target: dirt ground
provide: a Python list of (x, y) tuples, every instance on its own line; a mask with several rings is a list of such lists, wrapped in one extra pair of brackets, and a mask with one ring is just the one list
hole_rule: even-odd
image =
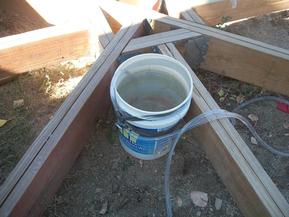
[[(131, 216), (166, 216), (164, 204), (163, 183), (163, 173), (165, 158), (153, 161), (140, 161), (130, 156), (121, 148), (117, 138), (117, 133), (113, 126), (113, 120), (97, 123), (94, 134), (82, 153), (51, 204), (43, 216), (116, 216), (120, 217)], [(174, 207), (174, 216), (243, 216), (221, 181), (199, 145), (191, 136), (185, 135), (178, 145), (174, 158), (174, 162), (172, 167), (171, 190)], [(252, 19), (231, 25), (226, 30), (286, 48), (289, 44), (287, 12)], [(231, 110), (237, 106), (240, 98), (249, 99), (256, 96), (272, 94), (257, 87), (200, 70), (197, 74), (222, 108)], [(244, 116), (252, 114), (258, 117), (257, 123), (253, 123), (261, 137), (277, 147), (288, 148), (288, 129), (284, 128), (283, 124), (289, 122), (289, 115), (276, 110), (276, 105), (270, 101), (253, 105), (241, 111)], [(272, 154), (256, 145), (250, 143), (251, 135), (241, 126), (237, 125), (237, 128), (249, 146), (289, 202), (289, 188), (288, 184), (289, 172), (289, 160)], [(194, 205), (190, 197), (191, 191), (201, 191), (207, 193), (209, 198), (207, 207), (201, 208)], [(221, 210), (216, 210), (215, 203), (216, 198), (223, 200)], [(218, 94), (221, 89), (224, 93), (222, 97)], [(101, 214), (103, 210), (105, 214)]]
[[(95, 132), (90, 141), (85, 147), (78, 160), (64, 182), (57, 195), (43, 216), (101, 216), (99, 213), (103, 204), (108, 203), (108, 208), (105, 216), (117, 216), (121, 217), (130, 216), (165, 216), (164, 198), (163, 189), (163, 173), (165, 157), (154, 161), (144, 161), (138, 160), (132, 157), (125, 152), (120, 145), (117, 136), (117, 131), (113, 126), (114, 120), (108, 120), (105, 122), (97, 122), (94, 132)], [(174, 199), (178, 198), (179, 207), (175, 209), (175, 216), (194, 216), (198, 213), (202, 216), (241, 216), (238, 209), (223, 185), (212, 166), (198, 145), (191, 136), (184, 136), (180, 142), (175, 153), (172, 169), (172, 174), (171, 184), (172, 194)], [(209, 202), (207, 208), (199, 208), (192, 206), (189, 192), (198, 191), (208, 192)], [(217, 212), (215, 209), (215, 198), (223, 199), (223, 208)]]
[[(85, 67), (80, 69), (77, 61), (72, 62), (56, 66), (52, 66), (27, 73), (20, 76), (8, 83), (0, 86), (0, 119), (9, 120), (7, 124), (0, 128), (0, 186), (8, 175), (15, 166), (26, 150), (50, 119), (60, 104), (80, 80), (82, 76), (87, 70)], [(48, 26), (44, 21), (34, 16), (30, 12), (30, 16), (6, 8), (1, 1), (0, 18), (0, 37), (2, 37), (25, 32), (40, 28)], [(18, 107), (13, 104), (18, 100), (23, 100)]]
[[(4, 85), (0, 86), (0, 119), (10, 120), (9, 122), (0, 128), (0, 184), (2, 184), (7, 176), (15, 166), (24, 153), (37, 136), (52, 117), (54, 113), (74, 87), (75, 87), (87, 70), (87, 68), (78, 69), (69, 63), (65, 65), (53, 66), (21, 75), (12, 81)], [(13, 104), (18, 100), (23, 100), (23, 104), (18, 107)]]
[[(136, 216), (165, 216), (163, 185), (163, 174), (165, 157), (152, 161), (140, 161), (127, 154), (121, 147), (118, 141), (116, 129), (112, 126), (114, 122), (112, 113), (107, 121), (96, 121), (93, 135), (64, 181), (58, 192), (43, 215), (47, 217), (70, 216), (115, 216), (119, 217)], [(49, 120), (60, 104), (77, 83), (84, 72), (82, 70), (70, 69), (65, 66), (64, 69), (43, 69), (23, 75), (6, 85), (0, 87), (0, 118), (10, 120), (4, 127), (0, 128), (0, 185), (27, 148)], [(177, 146), (172, 167), (171, 190), (174, 207), (174, 216), (217, 216), (243, 216), (223, 184), (199, 145), (191, 136), (185, 135)], [(246, 36), (289, 49), (288, 24), (288, 12), (283, 12), (277, 15), (255, 18), (228, 26), (224, 30)], [(257, 87), (199, 70), (198, 74), (200, 78), (221, 107), (231, 110), (238, 105), (238, 98), (250, 99), (254, 96), (272, 94)], [(289, 115), (275, 110), (275, 104), (266, 102), (253, 105), (241, 111), (242, 115), (255, 114), (259, 120), (254, 124), (263, 139), (278, 147), (288, 148), (289, 132), (283, 125), (289, 121)], [(289, 202), (289, 188), (288, 184), (289, 172), (289, 160), (272, 154), (249, 141), (251, 137), (243, 127), (236, 125), (239, 131), (251, 149)], [(198, 207), (193, 204), (189, 194), (193, 191), (201, 191), (208, 194), (208, 205), (203, 208)], [(13, 108), (13, 100), (24, 99), (24, 105), (18, 108)], [(222, 200), (221, 208), (216, 211), (215, 202), (217, 198)], [(224, 94), (219, 95), (221, 88)]]

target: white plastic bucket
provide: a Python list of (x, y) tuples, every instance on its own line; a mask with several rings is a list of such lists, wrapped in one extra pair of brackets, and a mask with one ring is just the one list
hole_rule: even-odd
[(176, 60), (170, 57), (164, 55), (151, 53), (138, 55), (131, 58), (122, 63), (117, 69), (112, 79), (110, 90), (111, 98), (116, 110), (121, 110), (133, 117), (144, 119), (149, 116), (149, 120), (142, 120), (126, 121), (131, 125), (139, 129), (138, 133), (129, 129), (120, 129), (120, 141), (125, 150), (134, 156), (141, 159), (154, 159), (164, 155), (169, 151), (170, 145), (162, 141), (161, 148), (158, 145), (156, 141), (150, 141), (149, 137), (143, 137), (139, 132), (144, 131), (154, 133), (166, 131), (176, 125), (185, 115), (189, 108), (192, 96), (193, 82), (190, 74), (186, 67)]

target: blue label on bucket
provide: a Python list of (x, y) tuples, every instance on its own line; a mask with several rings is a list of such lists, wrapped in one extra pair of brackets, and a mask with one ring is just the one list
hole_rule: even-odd
[(168, 151), (169, 148), (172, 143), (172, 138), (154, 139), (156, 138), (146, 137), (140, 136), (140, 135), (134, 132), (124, 128), (120, 128), (120, 139), (121, 143), (131, 150), (138, 153), (146, 155), (151, 155), (163, 153), (163, 152)]

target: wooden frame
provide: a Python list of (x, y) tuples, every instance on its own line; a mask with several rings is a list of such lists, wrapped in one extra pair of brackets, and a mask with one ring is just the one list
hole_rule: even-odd
[[(17, 74), (39, 68), (50, 64), (54, 64), (61, 61), (74, 58), (78, 58), (90, 54), (90, 35), (88, 28), (84, 26), (54, 26), (25, 33), (6, 37), (0, 40), (0, 84), (10, 79)], [(15, 56), (16, 52), (18, 55), (16, 59)]]
[[(260, 85), (289, 95), (284, 89), (289, 81), (283, 68), (289, 65), (288, 51), (253, 40), (227, 33), (199, 24), (177, 19), (153, 12), (137, 13), (135, 20), (141, 20), (145, 18), (153, 18), (156, 25), (152, 26), (157, 33), (160, 29), (169, 31), (172, 27), (178, 29), (169, 32), (135, 38), (144, 34), (145, 27), (142, 23), (132, 24), (129, 18), (119, 12), (123, 8), (130, 12), (130, 16), (134, 14), (133, 7), (117, 3), (105, 3), (102, 7), (111, 26), (115, 26), (116, 22), (124, 27), (113, 37), (107, 30), (103, 32), (104, 40), (100, 39), (99, 34), (95, 35), (99, 38), (101, 46), (105, 48), (95, 63), (79, 84), (66, 100), (26, 153), (0, 189), (0, 216), (36, 216), (43, 211), (48, 201), (60, 185), (64, 176), (69, 170), (90, 133), (89, 128), (93, 123), (94, 118), (98, 117), (106, 111), (109, 104), (108, 87), (116, 65), (116, 59), (121, 53), (130, 52), (157, 45), (161, 53), (174, 57), (188, 67), (195, 83), (193, 98), (194, 102), (189, 111), (194, 115), (219, 107), (188, 65), (181, 54), (171, 42), (202, 36), (209, 38), (208, 52), (201, 64), (204, 68), (208, 65), (212, 66), (212, 71), (218, 70), (218, 66), (213, 66), (214, 60), (218, 49), (223, 45), (226, 49), (221, 53), (226, 57), (231, 54), (228, 50), (234, 48), (239, 49), (244, 61), (240, 61), (240, 66), (236, 67), (239, 73), (246, 62), (252, 73), (258, 73), (261, 64), (257, 63), (252, 65), (248, 64), (245, 54), (268, 60), (270, 68), (276, 68), (282, 71), (274, 76), (286, 76), (281, 86), (277, 89), (265, 82), (258, 83), (258, 77), (253, 80)], [(289, 205), (235, 129), (227, 120), (222, 120), (202, 126), (193, 133), (204, 138), (201, 142), (209, 158), (245, 216), (289, 216)], [(231, 70), (227, 71), (228, 76), (237, 77), (231, 74)], [(229, 63), (225, 62), (222, 67), (227, 68)], [(234, 56), (231, 61), (236, 61), (237, 56)], [(42, 42), (38, 40), (40, 47)], [(85, 53), (89, 50), (84, 49)]]
[(271, 1), (263, 0), (253, 0), (255, 1), (247, 0), (237, 0), (235, 6), (230, 0), (214, 1), (208, 1), (204, 2), (200, 1), (191, 1), (185, 0), (177, 1), (171, 0), (165, 0), (167, 8), (169, 14), (174, 17), (179, 18), (181, 12), (188, 10), (193, 9), (198, 16), (202, 18), (205, 23), (211, 26), (222, 23), (224, 19), (228, 21), (232, 21), (255, 16), (259, 16), (277, 11), (285, 10), (289, 8), (289, 0), (269, 0)]
[[(78, 58), (85, 56), (97, 57), (112, 38), (110, 27), (99, 9), (96, 8), (96, 17), (103, 26), (99, 26), (97, 23), (89, 22), (84, 22), (81, 24), (65, 24), (54, 26), (6, 37), (0, 39), (0, 85), (8, 81), (18, 74), (65, 61)], [(17, 58), (14, 57), (17, 52)]]
[[(180, 28), (189, 30), (193, 32), (201, 34), (207, 38), (208, 42), (208, 49), (203, 57), (200, 67), (206, 70), (210, 71), (246, 82), (289, 96), (288, 81), (289, 83), (289, 51), (275, 46), (245, 37), (230, 33), (211, 27), (189, 21), (179, 19), (154, 12), (135, 10), (135, 16), (141, 16), (154, 20), (157, 25), (154, 24), (154, 30), (160, 28), (166, 31), (170, 30), (172, 28)], [(131, 10), (131, 8), (123, 5), (117, 5), (122, 9), (120, 10), (115, 9), (108, 4), (104, 4), (102, 9), (111, 10), (117, 20), (125, 20), (124, 16), (121, 12), (121, 10)]]

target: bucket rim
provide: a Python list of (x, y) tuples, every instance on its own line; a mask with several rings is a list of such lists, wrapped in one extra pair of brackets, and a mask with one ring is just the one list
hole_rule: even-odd
[[(116, 94), (118, 98), (122, 101), (123, 104), (136, 112), (142, 113), (145, 115), (162, 115), (167, 113), (171, 113), (178, 110), (179, 108), (183, 107), (186, 103), (192, 99), (193, 87), (193, 82), (192, 77), (188, 69), (179, 61), (171, 57), (161, 54), (151, 53), (148, 53), (144, 54), (140, 54), (132, 57), (120, 64), (117, 69), (113, 77), (111, 84), (115, 84), (117, 76), (117, 75), (121, 73), (123, 71), (122, 68), (126, 65), (130, 65), (131, 63), (141, 59), (141, 60), (153, 58), (157, 58), (173, 62), (179, 66), (184, 69), (185, 73), (188, 75), (190, 88), (186, 97), (183, 101), (176, 106), (172, 108), (166, 110), (158, 111), (148, 111), (137, 108), (133, 106), (128, 103), (121, 97), (116, 88), (113, 90), (111, 90), (111, 94)], [(112, 89), (112, 86), (116, 86), (114, 85), (110, 85)]]

